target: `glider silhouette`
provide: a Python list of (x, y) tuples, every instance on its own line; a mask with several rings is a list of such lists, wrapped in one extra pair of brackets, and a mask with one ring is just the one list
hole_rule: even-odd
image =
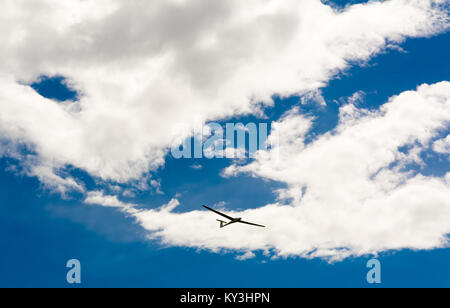
[(254, 226), (259, 227), (265, 228), (265, 226), (252, 223), (248, 222), (242, 220), (242, 218), (234, 218), (226, 215), (213, 209), (208, 207), (208, 206), (203, 205), (203, 207), (231, 221), (227, 222), (218, 219), (216, 220), (220, 222), (220, 228), (223, 228), (232, 224), (236, 223), (240, 223)]

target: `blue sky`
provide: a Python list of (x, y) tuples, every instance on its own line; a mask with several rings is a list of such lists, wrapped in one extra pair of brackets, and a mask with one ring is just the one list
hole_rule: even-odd
[[(279, 190), (294, 191), (297, 184), (288, 171), (263, 173), (256, 167), (271, 168), (270, 162), (247, 160), (245, 165), (254, 170), (231, 177), (222, 176), (225, 169), (236, 162), (229, 159), (176, 159), (169, 155), (144, 156), (146, 163), (163, 158), (155, 170), (120, 164), (127, 158), (141, 164), (140, 150), (155, 143), (145, 135), (161, 137), (155, 145), (166, 147), (172, 122), (190, 120), (199, 113), (225, 123), (281, 123), (294, 109), (298, 122), (314, 119), (303, 140), (306, 149), (333, 139), (353, 124), (339, 124), (340, 114), (356, 92), (361, 96), (353, 105), (358, 112), (370, 111), (373, 117), (385, 118), (383, 105), (405, 91), (417, 91), (418, 86), (450, 80), (450, 32), (434, 29), (442, 20), (431, 22), (417, 20), (417, 29), (429, 29), (424, 33), (401, 26), (406, 22), (416, 22), (395, 7), (382, 11), (393, 28), (380, 33), (375, 18), (364, 33), (344, 20), (343, 27), (350, 33), (343, 33), (330, 53), (325, 52), (333, 40), (326, 37), (327, 25), (321, 28), (325, 44), (318, 39), (317, 58), (301, 41), (295, 43), (301, 61), (292, 64), (296, 74), (271, 58), (272, 53), (291, 58), (292, 54), (281, 47), (292, 39), (284, 25), (266, 40), (255, 35), (259, 30), (249, 23), (241, 38), (235, 30), (221, 29), (228, 50), (194, 49), (179, 33), (196, 40), (194, 33), (205, 27), (195, 9), (178, 12), (176, 7), (160, 8), (162, 13), (180, 14), (183, 27), (174, 19), (166, 23), (160, 35), (158, 26), (144, 19), (142, 30), (156, 28), (155, 32), (139, 31), (141, 25), (137, 21), (132, 35), (113, 26), (116, 17), (127, 26), (120, 14), (99, 24), (89, 19), (89, 27), (66, 26), (67, 37), (51, 32), (61, 20), (48, 18), (49, 24), (29, 24), (34, 39), (3, 48), (15, 56), (10, 67), (0, 69), (17, 79), (14, 83), (0, 75), (0, 90), (6, 93), (0, 99), (0, 287), (375, 287), (366, 282), (366, 264), (373, 256), (369, 251), (376, 251), (382, 266), (382, 287), (450, 287), (450, 249), (437, 247), (448, 246), (448, 236), (438, 227), (444, 225), (448, 199), (440, 202), (438, 196), (448, 194), (448, 187), (440, 185), (450, 173), (449, 155), (415, 141), (393, 151), (406, 157), (404, 166), (398, 158), (385, 168), (401, 178), (400, 188), (418, 179), (425, 179), (424, 186), (439, 192), (435, 205), (425, 201), (425, 207), (413, 207), (411, 199), (405, 198), (398, 209), (405, 219), (393, 222), (414, 221), (418, 226), (406, 223), (406, 232), (413, 240), (404, 239), (396, 224), (379, 232), (360, 226), (362, 235), (374, 242), (360, 244), (358, 229), (346, 229), (346, 225), (372, 223), (345, 210), (346, 198), (336, 200), (336, 204), (313, 203), (325, 218), (341, 208), (342, 217), (336, 217), (336, 224), (314, 219), (315, 211), (303, 212), (308, 217), (297, 221), (286, 218), (286, 229), (278, 227), (285, 222), (259, 221), (274, 214), (264, 214), (267, 204), (275, 204), (282, 218), (284, 205), (300, 209), (308, 207), (307, 201), (280, 199)], [(262, 239), (251, 229), (224, 229), (231, 238), (242, 237), (245, 243), (240, 246), (225, 236), (222, 244), (209, 234), (203, 238), (195, 233), (216, 233), (197, 212), (202, 204), (225, 207), (226, 211), (243, 212), (269, 227)], [(247, 114), (249, 94), (262, 99), (276, 91), (303, 94), (283, 97), (273, 93), (274, 104), (263, 108), (265, 117)], [(81, 260), (82, 282), (80, 286), (68, 285), (66, 262), (71, 259)], [(353, 186), (339, 186), (339, 179), (327, 187), (320, 186), (319, 196), (351, 196)], [(121, 205), (116, 208), (86, 201), (92, 192), (116, 198)], [(446, 138), (450, 131), (446, 118), (438, 128), (424, 126), (423, 132), (434, 129), (430, 143)], [(208, 22), (229, 18), (227, 12), (250, 8), (218, 5)], [(146, 223), (123, 209), (128, 204), (152, 215)], [(314, 199), (315, 178), (306, 178), (302, 194)], [(301, 224), (308, 219), (313, 244), (303, 244)], [(186, 220), (185, 235), (173, 226), (176, 217), (194, 217), (196, 221)], [(180, 204), (169, 213), (154, 210), (175, 198)], [(101, 43), (79, 49), (75, 46), (91, 35)], [(316, 8), (310, 13), (329, 21), (331, 12)], [(324, 83), (309, 101), (306, 89), (317, 87), (311, 80)], [(162, 236), (150, 241), (152, 223), (159, 226)], [(349, 1), (321, 1), (342, 10)], [(383, 206), (399, 190), (395, 187), (382, 197)], [(342, 248), (340, 239), (350, 247), (351, 256), (334, 251)], [(242, 59), (266, 64), (254, 71)], [(249, 251), (256, 253), (252, 259), (238, 260), (239, 256)], [(381, 216), (387, 227), (396, 211)], [(410, 153), (423, 146), (418, 158), (410, 161)], [(152, 54), (170, 55), (169, 65)], [(296, 27), (291, 16), (283, 15), (286, 25)], [(318, 258), (304, 259), (301, 254), (318, 252)], [(296, 85), (285, 77), (304, 75)], [(282, 239), (290, 236), (298, 247), (293, 248)], [(106, 12), (105, 7), (87, 8), (89, 12)], [(409, 37), (397, 46), (397, 33)], [(333, 153), (324, 156), (317, 150), (317, 156), (333, 161)], [(445, 245), (435, 244), (439, 236), (446, 238)], [(206, 217), (215, 223), (215, 214), (205, 212)], [(413, 199), (427, 199), (422, 195), (413, 191)], [(267, 54), (250, 44), (266, 46)], [(312, 170), (300, 168), (299, 178)], [(35, 42), (45, 43), (45, 48), (36, 49)], [(363, 200), (370, 199), (370, 193), (361, 192)], [(327, 253), (340, 259), (330, 263)], [(82, 188), (72, 185), (71, 179), (82, 184)], [(146, 84), (148, 78), (153, 80), (157, 86)], [(153, 34), (161, 45), (155, 48)], [(364, 124), (365, 115), (355, 119)], [(398, 28), (389, 16), (399, 20)], [(237, 89), (229, 94), (229, 84)], [(362, 181), (355, 177), (355, 188)], [(304, 153), (301, 147), (292, 152)], [(384, 49), (392, 40), (394, 46)], [(225, 60), (231, 55), (232, 65)], [(80, 7), (80, 16), (87, 13)], [(317, 96), (326, 104), (317, 103)], [(368, 1), (350, 1), (354, 4)], [(239, 79), (231, 78), (237, 72)]]
[[(294, 258), (262, 262), (267, 259), (259, 257), (245, 261), (237, 261), (234, 254), (216, 254), (184, 248), (165, 248), (142, 240), (142, 230), (117, 211), (82, 204), (80, 198), (75, 196), (70, 200), (64, 200), (44, 189), (36, 179), (16, 175), (8, 169), (16, 163), (4, 157), (1, 161), (0, 186), (0, 201), (2, 214), (0, 218), (0, 245), (2, 249), (0, 268), (0, 287), (67, 287), (65, 262), (73, 257), (82, 261), (83, 287), (309, 287), (370, 287), (365, 280), (367, 257), (349, 259), (342, 262), (330, 264), (322, 260), (306, 260)], [(404, 90), (413, 89), (419, 84), (448, 79), (450, 71), (447, 53), (450, 46), (450, 34), (443, 34), (433, 38), (408, 40), (402, 47), (407, 53), (391, 51), (372, 60), (363, 67), (351, 68), (322, 91), (326, 100), (331, 101), (348, 96), (361, 89), (368, 94), (363, 104), (375, 109), (394, 94)], [(230, 161), (201, 159), (196, 162), (204, 166), (202, 170), (190, 169), (191, 160), (175, 160), (167, 158), (165, 167), (158, 172), (165, 195), (143, 193), (137, 198), (141, 204), (167, 202), (171, 195), (182, 192), (183, 211), (193, 210), (203, 203), (213, 204), (219, 200), (228, 202), (232, 208), (258, 207), (275, 200), (271, 190), (283, 185), (243, 176), (232, 180), (219, 177), (220, 170), (228, 165)], [(406, 251), (383, 253), (380, 258), (383, 268), (383, 287), (450, 287), (450, 248), (431, 251)], [(317, 134), (336, 126), (337, 108), (330, 104), (324, 109), (304, 111), (318, 116)], [(67, 99), (71, 95), (62, 91), (57, 79), (51, 82), (45, 81), (34, 88), (46, 97)], [(281, 101), (267, 113), (276, 116), (285, 111), (287, 106), (298, 103), (298, 98), (293, 97)], [(448, 161), (434, 166), (449, 171)], [(234, 277), (230, 272), (239, 272), (239, 278)]]

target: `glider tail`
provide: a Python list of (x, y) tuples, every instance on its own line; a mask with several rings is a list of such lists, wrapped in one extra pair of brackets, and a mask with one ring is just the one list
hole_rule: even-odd
[(224, 228), (227, 224), (227, 223), (221, 220), (217, 220), (219, 223), (220, 221), (220, 228)]

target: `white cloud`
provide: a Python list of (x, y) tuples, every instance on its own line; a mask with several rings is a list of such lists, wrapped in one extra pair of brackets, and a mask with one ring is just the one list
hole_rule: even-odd
[(447, 138), (439, 140), (435, 142), (433, 148), (435, 152), (443, 154), (450, 154), (450, 134)]
[(38, 178), (40, 182), (44, 184), (44, 186), (52, 191), (55, 191), (59, 193), (65, 198), (68, 192), (75, 191), (81, 192), (85, 192), (84, 186), (75, 179), (69, 175), (65, 174), (62, 170), (62, 168), (58, 169), (55, 165), (49, 165), (41, 163), (37, 164), (33, 163), (34, 162), (29, 160), (24, 163), (25, 167), (25, 173), (29, 176)]
[(203, 169), (203, 166), (197, 163), (193, 164), (190, 166), (190, 168), (195, 170), (199, 170)]
[(117, 196), (106, 195), (101, 191), (93, 191), (89, 192), (84, 202), (85, 203), (91, 205), (98, 205), (106, 207), (116, 208), (119, 209), (125, 213), (132, 215), (136, 215), (139, 211), (135, 209), (135, 205), (131, 204), (125, 203), (119, 200)]
[[(256, 161), (246, 166), (235, 166), (228, 169), (228, 175), (234, 175), (244, 172), (256, 176), (284, 182), (288, 185), (288, 189), (280, 192), (280, 198), (288, 198), (282, 203), (270, 204), (261, 208), (239, 212), (227, 212), (232, 216), (267, 225), (266, 229), (253, 228), (239, 224), (223, 229), (218, 229), (214, 214), (206, 211), (193, 211), (185, 213), (173, 213), (174, 209), (181, 204), (175, 199), (159, 209), (139, 211), (133, 214), (139, 224), (150, 232), (149, 238), (158, 240), (167, 245), (201, 248), (213, 251), (225, 250), (245, 251), (248, 257), (258, 250), (274, 257), (301, 256), (307, 258), (319, 257), (334, 260), (340, 260), (347, 257), (408, 248), (413, 249), (430, 249), (448, 246), (450, 230), (450, 170), (444, 178), (424, 176), (412, 169), (405, 169), (405, 161), (410, 162), (419, 150), (427, 150), (441, 130), (450, 124), (450, 81), (431, 85), (422, 85), (415, 91), (408, 91), (394, 97), (377, 112), (362, 114), (356, 119), (341, 122), (335, 130), (306, 145), (301, 140), (311, 127), (311, 119), (305, 118), (294, 109), (274, 125), (274, 129), (283, 132), (294, 131), (290, 134), (284, 134), (277, 146), (281, 148), (261, 153)], [(400, 148), (412, 145), (412, 154), (401, 152)]]
[(237, 260), (242, 261), (243, 261), (255, 258), (257, 256), (252, 252), (247, 252), (243, 254), (236, 257)]
[[(173, 129), (181, 123), (186, 125), (185, 135), (199, 121), (213, 120), (244, 113), (260, 112), (260, 102), (271, 104), (273, 94), (288, 96), (293, 94), (314, 93), (339, 71), (347, 68), (350, 61), (365, 61), (389, 45), (398, 43), (407, 37), (428, 36), (448, 28), (448, 14), (435, 6), (446, 1), (396, 0), (351, 6), (342, 12), (335, 11), (318, 0), (249, 0), (200, 0), (182, 1), (56, 0), (3, 0), (0, 15), (0, 56), (8, 60), (0, 62), (0, 134), (3, 139), (27, 145), (35, 151), (32, 168), (42, 181), (55, 183), (55, 178), (49, 175), (68, 165), (81, 169), (102, 180), (120, 183), (145, 179), (143, 175), (163, 164), (167, 147), (180, 138)], [(41, 74), (66, 76), (71, 86), (81, 93), (80, 102), (60, 104), (43, 98), (23, 83), (35, 81)], [(58, 186), (76, 186), (76, 180), (57, 180)]]
[(90, 192), (84, 202), (87, 204), (101, 205), (107, 207), (112, 207), (121, 208), (126, 207), (126, 204), (118, 200), (117, 196), (105, 196), (103, 192), (97, 191), (93, 191), (95, 192)]

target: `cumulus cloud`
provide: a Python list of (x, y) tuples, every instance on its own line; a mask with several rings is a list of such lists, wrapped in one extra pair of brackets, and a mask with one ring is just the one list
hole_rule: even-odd
[[(180, 134), (188, 135), (195, 123), (248, 113), (259, 113), (262, 105), (271, 105), (274, 93), (283, 97), (295, 94), (316, 93), (331, 78), (354, 62), (365, 61), (392, 44), (398, 44), (406, 38), (432, 35), (448, 28), (448, 12), (439, 7), (446, 1), (432, 0), (395, 0), (350, 6), (343, 11), (337, 11), (318, 0), (249, 0), (192, 0), (188, 1), (170, 0), (159, 1), (79, 0), (3, 0), (0, 15), (0, 55), (5, 61), (0, 62), (0, 139), (27, 145), (33, 152), (29, 173), (52, 185), (83, 188), (77, 180), (59, 176), (58, 171), (68, 165), (81, 169), (102, 180), (124, 183), (149, 179), (144, 175), (162, 165), (169, 146), (182, 137), (173, 128), (183, 122), (187, 129)], [(26, 85), (43, 76), (66, 76), (69, 85), (79, 93), (79, 101), (60, 103), (43, 98)], [(323, 104), (319, 94), (314, 98)]]
[[(203, 211), (180, 213), (173, 212), (180, 204), (176, 199), (158, 209), (137, 211), (133, 215), (139, 224), (150, 232), (148, 237), (169, 245), (193, 247), (214, 251), (231, 250), (244, 252), (240, 259), (252, 258), (256, 251), (275, 257), (300, 256), (306, 258), (318, 257), (333, 260), (400, 249), (430, 249), (448, 246), (450, 230), (450, 172), (444, 177), (425, 176), (408, 165), (417, 152), (429, 149), (442, 130), (447, 129), (450, 122), (450, 82), (442, 82), (431, 85), (422, 85), (415, 91), (408, 91), (392, 98), (377, 111), (361, 113), (349, 118), (343, 117), (336, 129), (305, 145), (303, 138), (311, 128), (312, 120), (300, 114), (294, 109), (273, 125), (275, 134), (282, 132), (280, 140), (276, 147), (260, 153), (254, 163), (230, 167), (224, 173), (230, 176), (245, 173), (286, 183), (288, 188), (280, 191), (280, 201), (261, 208), (239, 212), (228, 212), (231, 216), (266, 224), (269, 228), (262, 230), (240, 225), (218, 230), (213, 214)], [(411, 148), (412, 153), (401, 151), (404, 147)], [(346, 106), (342, 106), (341, 112), (347, 113)]]

